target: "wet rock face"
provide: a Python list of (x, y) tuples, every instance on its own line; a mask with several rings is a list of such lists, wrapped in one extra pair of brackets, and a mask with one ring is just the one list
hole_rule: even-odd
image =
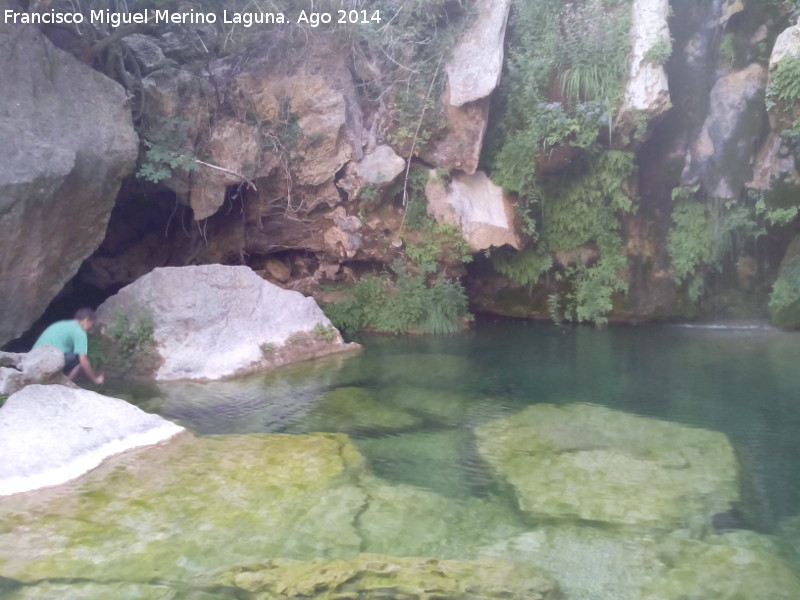
[[(138, 139), (132, 125), (125, 92), (120, 86), (54, 47), (33, 27), (18, 25), (0, 25), (0, 105), (4, 107), (0, 123), (0, 137), (3, 141), (0, 165), (0, 287), (3, 291), (4, 305), (0, 320), (0, 345), (19, 336), (39, 317), (52, 299), (76, 273), (82, 261), (96, 249), (102, 240), (121, 179), (133, 170), (138, 149)], [(1, 0), (0, 9), (8, 8), (7, 0)]]
[(710, 99), (710, 110), (699, 136), (692, 146), (682, 178), (685, 183), (691, 184), (699, 180), (712, 197), (732, 199), (738, 198), (751, 173), (751, 169), (755, 159), (754, 149), (763, 129), (765, 113), (763, 109), (763, 96), (766, 83), (766, 70), (758, 64), (753, 64), (744, 69), (720, 78), (711, 90)]
[(276, 60), (270, 50), (248, 52), (246, 60), (239, 56), (213, 60), (206, 71), (195, 73), (186, 68), (167, 68), (155, 71), (146, 78), (143, 85), (148, 107), (144, 130), (157, 138), (166, 127), (176, 126), (166, 143), (184, 155), (202, 157), (195, 174), (177, 173), (165, 182), (193, 209), (195, 219), (202, 220), (214, 215), (224, 203), (227, 187), (247, 183), (253, 189), (255, 180), (272, 176), (287, 179), (292, 190), (283, 191), (295, 205), (310, 209), (321, 199), (317, 189), (328, 184), (334, 191), (326, 200), (340, 201), (332, 180), (346, 162), (363, 157), (364, 135), (361, 111), (357, 101), (353, 79), (345, 63), (345, 53), (320, 38), (282, 60)]
[(499, 477), (513, 488), (521, 509), (531, 518), (579, 519), (665, 530), (688, 528), (700, 531), (708, 527), (714, 514), (727, 510), (738, 500), (738, 481), (737, 462), (730, 443), (724, 435), (630, 415), (588, 405), (555, 406), (538, 404), (508, 419), (502, 419), (477, 428), (479, 451)]
[(260, 278), (249, 268), (218, 265), (158, 268), (121, 290), (98, 308), (98, 324), (107, 329), (122, 315), (134, 326), (141, 319), (151, 322), (158, 359), (161, 363), (155, 375), (157, 380), (201, 379), (212, 380), (355, 348), (355, 344), (345, 344), (312, 298), (305, 298), (298, 292), (284, 290)]

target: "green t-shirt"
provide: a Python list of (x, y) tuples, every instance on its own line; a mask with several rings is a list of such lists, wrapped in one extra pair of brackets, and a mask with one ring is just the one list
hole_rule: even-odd
[(77, 320), (72, 319), (59, 321), (52, 324), (42, 333), (33, 346), (35, 348), (44, 345), (53, 346), (65, 354), (72, 353), (79, 355), (84, 355), (88, 353), (88, 341), (86, 332), (80, 326)]

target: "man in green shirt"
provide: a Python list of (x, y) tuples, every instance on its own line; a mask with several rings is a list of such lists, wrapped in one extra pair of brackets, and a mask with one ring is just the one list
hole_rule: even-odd
[(73, 319), (59, 321), (50, 325), (40, 336), (34, 344), (34, 348), (44, 345), (55, 347), (63, 353), (65, 358), (65, 372), (73, 381), (82, 370), (95, 384), (104, 384), (104, 375), (95, 373), (88, 358), (88, 341), (87, 332), (93, 327), (95, 320), (94, 310), (88, 308), (80, 308)]

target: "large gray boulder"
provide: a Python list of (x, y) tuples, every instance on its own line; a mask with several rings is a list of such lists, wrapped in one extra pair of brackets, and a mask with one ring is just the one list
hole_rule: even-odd
[(122, 315), (131, 325), (144, 318), (151, 323), (157, 358), (160, 364), (154, 378), (164, 381), (188, 379), (213, 380), (356, 348), (356, 344), (346, 344), (313, 299), (296, 292), (284, 290), (262, 279), (246, 266), (203, 265), (197, 266), (158, 268), (122, 289), (98, 308), (98, 323), (107, 330)]
[[(22, 334), (42, 313), (52, 299), (76, 273), (80, 265), (101, 243), (122, 178), (133, 170), (138, 150), (138, 140), (132, 125), (126, 92), (117, 84), (56, 48), (32, 26), (0, 23), (0, 140), (0, 287), (3, 291), (3, 309), (0, 313), (0, 345)], [(8, 0), (0, 0), (0, 11), (12, 7)]]
[(0, 410), (0, 485), (0, 497), (59, 484), (72, 480), (95, 468), (107, 457), (137, 447), (158, 443), (182, 432), (183, 428), (157, 416), (146, 413), (122, 400), (108, 397), (86, 390), (58, 385), (37, 385), (30, 385), (10, 396)]

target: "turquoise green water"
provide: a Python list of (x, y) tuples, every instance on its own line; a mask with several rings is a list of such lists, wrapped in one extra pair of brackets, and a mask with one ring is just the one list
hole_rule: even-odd
[(140, 401), (142, 407), (177, 421), (201, 435), (221, 433), (341, 431), (351, 435), (378, 475), (394, 481), (419, 485), (452, 496), (486, 493), (489, 483), (470, 449), (469, 432), (477, 425), (535, 403), (590, 403), (727, 433), (746, 467), (753, 498), (759, 505), (759, 522), (747, 525), (769, 531), (779, 519), (798, 513), (800, 494), (800, 336), (760, 326), (689, 326), (564, 327), (520, 321), (483, 322), (470, 332), (447, 337), (363, 337), (364, 352), (351, 357), (315, 363), (269, 375), (213, 384), (182, 384), (165, 387), (156, 397)]
[[(220, 585), (220, 570), (272, 559), (353, 561), (360, 553), (453, 560), (493, 559), (547, 570), (562, 589), (565, 600), (650, 600), (766, 598), (788, 600), (800, 598), (800, 468), (800, 369), (796, 368), (800, 336), (763, 327), (563, 327), (519, 321), (480, 322), (472, 331), (448, 337), (364, 337), (362, 353), (305, 363), (271, 373), (229, 381), (105, 389), (186, 426), (198, 435), (111, 458), (90, 474), (62, 487), (0, 499), (0, 596), (3, 600), (271, 598)], [(725, 433), (737, 451), (735, 459), (724, 436), (691, 427)], [(642, 415), (685, 425), (680, 427), (631, 415)]]

